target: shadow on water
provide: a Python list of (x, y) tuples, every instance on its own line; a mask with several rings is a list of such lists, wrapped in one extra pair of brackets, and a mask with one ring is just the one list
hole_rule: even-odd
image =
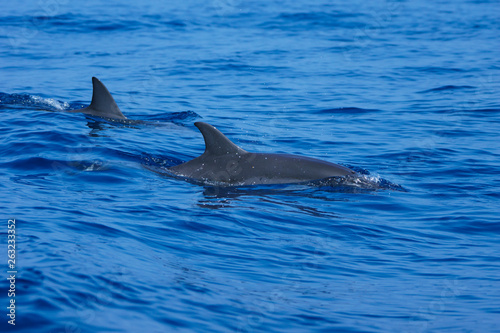
[[(187, 128), (187, 122), (199, 117), (197, 114), (191, 111), (182, 112), (168, 113), (157, 115), (150, 117), (142, 117), (147, 120), (139, 119), (121, 119), (103, 118), (86, 114), (83, 116), (88, 120), (86, 126), (90, 128), (89, 136), (96, 137), (102, 137), (107, 135), (102, 134), (107, 130), (113, 128), (129, 128), (139, 130), (144, 127), (165, 128), (169, 130), (175, 130)], [(156, 119), (154, 120), (148, 120), (150, 119)]]
[(246, 195), (255, 195), (284, 194), (308, 196), (312, 193), (346, 193), (354, 194), (358, 193), (367, 194), (383, 190), (407, 192), (406, 188), (379, 177), (373, 177), (368, 175), (356, 174), (356, 175), (341, 177), (333, 177), (305, 183), (290, 184), (268, 185), (238, 186), (224, 186), (212, 185), (204, 183), (199, 185), (204, 185), (204, 190), (203, 194), (208, 198), (217, 198), (236, 197)]
[[(376, 195), (383, 191), (398, 191), (407, 192), (404, 188), (387, 180), (360, 174), (355, 175), (343, 177), (334, 177), (306, 183), (294, 184), (265, 185), (243, 186), (217, 186), (197, 183), (203, 186), (202, 197), (198, 201), (196, 206), (207, 209), (219, 209), (231, 207), (234, 200), (238, 200), (244, 197), (252, 198), (257, 200), (264, 205), (275, 204), (284, 209), (298, 210), (308, 215), (332, 218), (339, 218), (336, 212), (321, 209), (304, 203), (304, 199), (309, 199), (318, 200), (331, 203), (340, 202), (347, 202), (355, 199), (350, 195)], [(187, 180), (189, 182), (194, 183), (193, 181)]]
[(181, 112), (165, 113), (149, 116), (136, 116), (142, 119), (118, 119), (94, 116), (85, 114), (85, 117), (92, 121), (86, 124), (92, 128), (98, 129), (100, 127), (104, 129), (103, 124), (137, 129), (144, 125), (148, 126), (163, 127), (176, 127), (180, 126), (184, 127), (187, 123), (191, 124), (196, 119), (201, 117), (196, 113), (192, 111), (185, 111)]

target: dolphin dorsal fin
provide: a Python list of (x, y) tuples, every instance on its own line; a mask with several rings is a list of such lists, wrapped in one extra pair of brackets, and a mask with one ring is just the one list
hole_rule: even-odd
[(200, 131), (204, 138), (206, 148), (205, 149), (204, 155), (211, 155), (218, 156), (228, 154), (243, 154), (247, 152), (233, 143), (223, 134), (217, 129), (213, 126), (207, 123), (201, 122), (196, 122), (195, 125)]
[(123, 119), (127, 119), (123, 114), (116, 103), (114, 99), (104, 84), (100, 80), (95, 77), (92, 77), (93, 88), (93, 92), (91, 104), (88, 108), (96, 111), (95, 115), (105, 117)]

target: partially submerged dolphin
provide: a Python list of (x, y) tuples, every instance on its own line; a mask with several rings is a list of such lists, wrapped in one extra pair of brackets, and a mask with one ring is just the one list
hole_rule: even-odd
[(127, 119), (123, 114), (116, 103), (114, 99), (104, 84), (100, 80), (95, 77), (92, 77), (93, 89), (92, 99), (91, 103), (88, 107), (80, 109), (67, 111), (70, 112), (78, 112), (91, 115), (96, 116), (103, 118), (107, 118), (123, 120)]
[[(250, 153), (244, 150), (233, 143), (212, 125), (202, 122), (196, 122), (195, 126), (200, 130), (204, 138), (206, 147), (205, 152), (200, 156), (188, 162), (167, 169), (175, 175), (201, 181), (208, 181), (233, 185), (281, 184), (306, 182), (333, 177), (342, 177), (356, 173), (352, 170), (336, 164), (316, 159), (296, 155), (284, 154)], [(85, 108), (73, 110), (67, 112), (79, 112), (97, 117), (130, 121), (123, 114), (105, 85), (97, 77), (92, 77), (93, 91), (91, 104)]]
[(196, 122), (195, 126), (201, 131), (206, 145), (205, 152), (200, 156), (182, 164), (167, 169), (175, 175), (201, 181), (208, 181), (233, 185), (282, 184), (307, 182), (332, 177), (342, 177), (356, 173), (352, 170), (336, 164), (312, 158), (295, 155), (283, 154), (250, 153), (237, 146), (212, 125), (202, 122)]

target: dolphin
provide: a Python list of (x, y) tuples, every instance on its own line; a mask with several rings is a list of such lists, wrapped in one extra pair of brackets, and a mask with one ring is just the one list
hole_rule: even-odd
[(77, 113), (78, 112), (91, 115), (96, 116), (103, 118), (108, 118), (115, 119), (124, 120), (128, 119), (123, 114), (116, 103), (114, 99), (104, 84), (100, 80), (95, 77), (92, 77), (93, 91), (91, 104), (88, 107), (80, 109), (67, 111)]
[(245, 151), (232, 142), (211, 124), (196, 121), (195, 125), (203, 135), (206, 147), (202, 155), (184, 163), (166, 169), (175, 175), (199, 181), (208, 181), (238, 186), (247, 185), (301, 183), (333, 177), (340, 177), (355, 174), (353, 170), (340, 165), (317, 159), (297, 155), (285, 154), (254, 153)]

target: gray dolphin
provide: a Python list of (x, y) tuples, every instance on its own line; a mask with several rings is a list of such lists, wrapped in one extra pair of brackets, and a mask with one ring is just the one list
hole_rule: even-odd
[(212, 125), (202, 122), (196, 122), (195, 126), (201, 131), (206, 145), (205, 152), (200, 156), (182, 164), (169, 168), (172, 173), (176, 175), (196, 180), (212, 181), (232, 185), (282, 184), (307, 182), (332, 177), (344, 176), (355, 174), (353, 170), (336, 164), (312, 158), (295, 155), (285, 154), (251, 153), (237, 146)]
[(80, 109), (67, 111), (70, 112), (78, 112), (91, 115), (96, 116), (103, 118), (108, 118), (124, 120), (127, 119), (123, 114), (116, 103), (114, 99), (104, 84), (100, 80), (95, 77), (92, 77), (93, 91), (91, 104), (88, 107)]

